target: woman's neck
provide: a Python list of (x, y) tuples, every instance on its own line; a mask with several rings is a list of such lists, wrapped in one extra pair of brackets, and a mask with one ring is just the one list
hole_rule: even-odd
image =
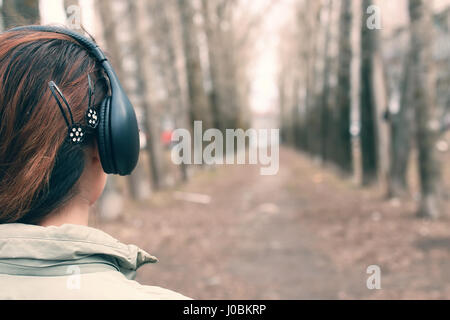
[(79, 198), (75, 198), (66, 205), (60, 209), (50, 214), (43, 219), (39, 224), (40, 225), (45, 227), (50, 226), (60, 226), (64, 224), (88, 225), (90, 205), (88, 201)]

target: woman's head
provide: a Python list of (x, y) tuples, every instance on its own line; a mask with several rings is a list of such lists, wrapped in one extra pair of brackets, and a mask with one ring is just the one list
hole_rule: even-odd
[(83, 123), (85, 113), (88, 107), (89, 90), (88, 79), (89, 74), (95, 84), (94, 104), (100, 102), (107, 93), (106, 79), (102, 76), (102, 68), (88, 52), (69, 36), (55, 33), (30, 31), (9, 31), (0, 35), (0, 223), (22, 222), (36, 224), (49, 214), (62, 206), (78, 194), (83, 193), (85, 198), (89, 193), (92, 201), (98, 197), (104, 184), (104, 178), (96, 149), (95, 135), (91, 132), (82, 145), (74, 145), (67, 142), (67, 124), (48, 85), (49, 81), (54, 81), (62, 91), (70, 106), (75, 122)]

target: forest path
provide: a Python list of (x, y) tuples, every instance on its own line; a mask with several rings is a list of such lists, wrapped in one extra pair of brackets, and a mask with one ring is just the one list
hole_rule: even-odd
[(258, 299), (337, 299), (340, 289), (340, 282), (339, 275), (332, 261), (314, 245), (318, 242), (315, 236), (302, 221), (301, 214), (304, 209), (310, 205), (310, 201), (303, 191), (294, 188), (295, 180), (299, 179), (303, 188), (311, 188), (310, 177), (302, 177), (297, 170), (297, 155), (289, 150), (282, 150), (280, 158), (280, 169), (277, 175), (271, 176), (260, 176), (258, 170), (241, 169), (247, 171), (239, 174), (245, 177), (244, 190), (230, 193), (229, 195), (233, 203), (240, 206), (235, 217), (236, 222), (231, 237), (236, 244), (227, 244), (234, 248), (230, 253), (225, 268), (231, 274), (252, 287), (257, 288), (254, 297)]
[[(154, 194), (150, 203), (141, 204), (138, 210), (119, 221), (100, 223), (99, 227), (125, 242), (136, 244), (159, 258), (160, 263), (145, 266), (139, 271), (137, 280), (145, 284), (163, 286), (197, 299), (316, 299), (448, 297), (449, 289), (446, 273), (449, 267), (450, 253), (446, 221), (426, 222), (413, 218), (414, 202), (384, 201), (376, 189), (358, 189), (349, 178), (341, 177), (334, 170), (323, 168), (308, 157), (286, 148), (280, 148), (280, 172), (273, 176), (260, 176), (259, 166), (224, 166), (211, 170), (204, 170), (180, 189)], [(374, 264), (380, 266), (382, 271), (382, 290), (368, 290), (366, 268)], [(175, 191), (200, 193), (211, 196), (211, 202), (205, 205), (174, 199)]]

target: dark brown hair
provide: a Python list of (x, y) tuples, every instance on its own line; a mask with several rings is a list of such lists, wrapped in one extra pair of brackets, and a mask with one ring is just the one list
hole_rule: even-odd
[[(48, 86), (49, 81), (54, 81), (62, 91), (70, 105), (76, 123), (84, 123), (84, 115), (88, 105), (88, 73), (96, 84), (94, 101), (99, 101), (106, 95), (106, 84), (101, 76), (101, 68), (95, 59), (82, 47), (70, 37), (56, 33), (29, 31), (9, 31), (0, 35), (0, 223), (8, 223), (17, 222), (34, 224), (68, 200), (76, 193), (76, 184), (84, 169), (84, 145), (72, 145), (66, 141), (67, 133), (67, 125)], [(86, 140), (87, 144), (92, 143), (92, 133)]]

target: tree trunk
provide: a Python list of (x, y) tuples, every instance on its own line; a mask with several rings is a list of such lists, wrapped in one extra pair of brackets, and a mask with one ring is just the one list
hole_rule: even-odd
[(67, 7), (68, 8), (73, 5), (79, 6), (79, 0), (64, 0), (64, 6), (67, 11)]
[(411, 45), (412, 55), (411, 76), (414, 82), (413, 89), (413, 98), (415, 106), (415, 118), (417, 130), (417, 141), (419, 161), (419, 169), (421, 192), (421, 201), (418, 215), (422, 217), (433, 218), (438, 218), (440, 215), (440, 207), (439, 203), (438, 190), (440, 171), (440, 164), (438, 160), (437, 151), (435, 146), (438, 135), (438, 130), (439, 126), (435, 118), (435, 79), (433, 69), (432, 43), (433, 39), (432, 1), (418, 0), (409, 0), (409, 10), (411, 25)]
[(390, 151), (390, 126), (385, 120), (385, 114), (388, 104), (389, 95), (388, 91), (387, 76), (382, 54), (379, 36), (381, 32), (377, 31), (376, 35), (376, 40), (377, 48), (374, 53), (372, 61), (373, 69), (374, 99), (376, 108), (375, 113), (375, 120), (377, 129), (378, 153), (378, 174), (380, 187), (385, 193), (388, 188), (389, 170), (390, 159), (389, 161)]
[(219, 52), (220, 48), (219, 34), (217, 28), (213, 23), (211, 19), (211, 7), (216, 3), (213, 3), (209, 0), (202, 0), (202, 12), (204, 20), (204, 26), (208, 48), (209, 73), (211, 84), (211, 91), (210, 95), (211, 107), (213, 122), (215, 127), (223, 131), (226, 129), (222, 124), (223, 117), (222, 110), (224, 100), (221, 86), (219, 65), (220, 67), (220, 61), (217, 53)]
[(108, 52), (108, 57), (114, 67), (115, 71), (119, 78), (119, 79), (123, 79), (123, 71), (121, 66), (122, 58), (120, 49), (121, 47), (117, 38), (116, 33), (117, 28), (116, 26), (117, 22), (113, 15), (111, 6), (113, 1), (107, 0), (97, 0), (95, 3), (97, 12), (99, 13), (102, 27), (104, 41), (105, 41)]
[(285, 70), (281, 70), (280, 74), (278, 76), (277, 86), (278, 90), (278, 101), (280, 113), (279, 118), (280, 133), (280, 137), (281, 143), (289, 143), (289, 129), (287, 125), (287, 109), (288, 111), (287, 105), (288, 101), (287, 96), (287, 92), (286, 83), (287, 85)]
[(351, 72), (352, 50), (351, 41), (352, 11), (351, 0), (342, 0), (341, 4), (340, 15), (339, 42), (339, 52), (338, 81), (337, 96), (336, 100), (337, 106), (337, 129), (336, 136), (337, 140), (336, 153), (336, 162), (341, 169), (347, 173), (351, 173), (353, 168), (352, 149), (350, 130), (351, 104)]
[(3, 19), (4, 21), (3, 9), (1, 5), (0, 6), (0, 11), (1, 9), (0, 14), (0, 32), (3, 32), (4, 30), (4, 23)]
[(329, 161), (328, 143), (329, 141), (330, 111), (329, 105), (330, 87), (331, 59), (330, 55), (331, 27), (332, 29), (331, 17), (333, 10), (333, 0), (328, 0), (327, 9), (327, 25), (325, 33), (324, 48), (324, 65), (322, 77), (322, 85), (320, 103), (319, 105), (320, 109), (320, 155), (323, 162)]
[(194, 20), (194, 10), (192, 1), (178, 0), (178, 7), (182, 26), (183, 38), (183, 43), (188, 84), (188, 88), (190, 105), (190, 115), (191, 125), (198, 120), (203, 122), (203, 129), (212, 128), (212, 119), (209, 105), (206, 93), (203, 84), (203, 77), (200, 54), (197, 37), (197, 32)]
[(406, 177), (411, 148), (412, 130), (414, 118), (414, 110), (412, 98), (412, 85), (411, 64), (412, 64), (410, 51), (405, 58), (402, 78), (400, 86), (400, 108), (396, 114), (389, 113), (389, 119), (391, 126), (390, 166), (389, 170), (388, 191), (388, 196), (391, 198), (405, 196), (407, 192), (407, 181)]
[(376, 119), (377, 115), (376, 108), (374, 74), (373, 65), (374, 55), (378, 47), (377, 40), (377, 30), (370, 30), (364, 22), (368, 20), (367, 8), (373, 4), (373, 0), (364, 0), (362, 5), (363, 15), (363, 22), (361, 25), (361, 54), (360, 77), (361, 84), (360, 91), (360, 113), (361, 129), (360, 133), (362, 158), (362, 181), (363, 185), (367, 185), (373, 183), (377, 177), (378, 162), (377, 137), (377, 123)]
[(321, 3), (320, 1), (309, 1), (307, 4), (306, 9), (308, 13), (307, 18), (307, 29), (305, 43), (307, 45), (306, 60), (306, 95), (305, 99), (306, 113), (306, 119), (307, 119), (305, 127), (306, 138), (306, 149), (312, 154), (319, 155), (318, 130), (320, 127), (320, 114), (316, 109), (317, 95), (316, 91), (317, 83), (317, 67), (318, 41), (320, 25)]
[[(144, 46), (142, 38), (143, 34), (140, 33), (138, 21), (139, 21), (137, 3), (135, 0), (128, 0), (128, 7), (130, 26), (130, 32), (133, 30), (130, 46), (131, 44), (131, 52), (136, 63), (136, 68), (134, 75), (137, 81), (137, 87), (135, 93), (139, 100), (143, 113), (143, 121), (147, 135), (147, 148), (149, 155), (149, 164), (153, 190), (158, 190), (161, 188), (162, 184), (161, 178), (162, 174), (160, 166), (160, 159), (159, 152), (156, 145), (159, 135), (159, 130), (155, 130), (154, 119), (151, 105), (146, 94), (147, 90), (146, 67), (144, 57)], [(142, 179), (142, 175), (135, 176), (137, 180)]]
[(3, 21), (4, 27), (6, 30), (16, 26), (34, 24), (40, 24), (39, 0), (3, 0), (2, 11)]
[[(161, 47), (158, 61), (159, 71), (162, 75), (165, 86), (168, 92), (168, 105), (175, 128), (175, 129), (182, 128), (189, 129), (189, 123), (187, 115), (187, 110), (183, 96), (177, 65), (177, 55), (173, 27), (170, 14), (170, 6), (171, 2), (166, 0), (155, 0), (151, 2), (146, 2), (148, 14), (154, 19), (154, 30), (152, 30), (153, 35)], [(181, 179), (185, 183), (188, 179), (187, 165), (183, 162), (180, 166)]]

